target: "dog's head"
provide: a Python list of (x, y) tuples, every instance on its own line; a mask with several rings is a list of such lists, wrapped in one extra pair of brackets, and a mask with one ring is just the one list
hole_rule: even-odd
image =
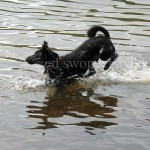
[(58, 58), (59, 57), (57, 53), (53, 52), (48, 46), (48, 42), (44, 41), (44, 42), (41, 49), (36, 51), (35, 54), (30, 56), (26, 58), (26, 61), (30, 64), (36, 64), (45, 65), (45, 63), (49, 61), (49, 62), (52, 61), (56, 61)]

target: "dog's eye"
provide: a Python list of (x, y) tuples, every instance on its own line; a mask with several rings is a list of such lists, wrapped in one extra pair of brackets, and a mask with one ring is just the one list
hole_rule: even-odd
[(36, 58), (40, 58), (44, 55), (42, 53), (39, 53), (35, 54)]

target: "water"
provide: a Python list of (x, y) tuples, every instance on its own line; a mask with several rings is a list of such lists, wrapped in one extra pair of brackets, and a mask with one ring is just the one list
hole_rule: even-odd
[[(77, 149), (82, 150), (86, 149), (121, 150), (125, 150), (129, 149), (136, 150), (149, 150), (150, 144), (150, 93), (150, 54), (149, 50), (150, 46), (149, 40), (150, 30), (150, 4), (149, 0), (107, 0), (103, 1), (93, 0), (86, 1), (76, 0), (45, 0), (41, 1), (35, 0), (1, 0), (0, 3), (0, 101), (0, 139), (1, 150), (7, 150), (11, 149), (22, 150), (39, 149), (50, 150), (69, 150)], [(61, 92), (56, 91), (55, 87), (51, 86), (46, 89), (44, 82), (43, 67), (36, 65), (29, 65), (23, 60), (28, 56), (34, 53), (41, 45), (44, 40), (49, 41), (49, 46), (55, 50), (60, 54), (64, 54), (70, 52), (87, 39), (86, 34), (87, 29), (93, 25), (101, 25), (108, 29), (119, 56), (117, 60), (107, 72), (103, 70), (105, 63), (100, 61), (94, 64), (97, 72), (97, 74), (90, 78), (70, 85)]]

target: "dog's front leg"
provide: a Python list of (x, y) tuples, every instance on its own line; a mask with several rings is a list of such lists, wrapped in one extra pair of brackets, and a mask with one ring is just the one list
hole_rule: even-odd
[(59, 77), (57, 77), (54, 81), (55, 86), (56, 84), (57, 89), (61, 90), (62, 89), (65, 87), (64, 84), (63, 80)]
[(45, 84), (48, 85), (52, 83), (52, 80), (50, 76), (48, 75), (47, 75), (45, 80)]

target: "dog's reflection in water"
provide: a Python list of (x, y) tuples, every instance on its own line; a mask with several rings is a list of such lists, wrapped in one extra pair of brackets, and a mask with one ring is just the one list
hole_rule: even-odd
[(54, 96), (55, 97), (57, 97), (61, 94), (66, 95), (70, 94), (68, 93), (74, 91), (78, 90), (83, 89), (83, 85), (82, 87), (79, 82), (78, 83), (79, 79), (69, 78), (71, 79), (65, 79), (63, 84), (63, 88), (59, 89), (56, 87), (54, 83), (48, 84), (46, 87), (46, 97), (50, 99), (51, 98)]
[[(118, 102), (117, 98), (111, 96), (107, 96), (99, 95), (94, 94), (93, 90), (89, 88), (83, 86), (78, 82), (74, 82), (76, 83), (71, 84), (62, 90), (61, 91), (57, 91), (56, 87), (52, 85), (48, 87), (47, 87), (45, 100), (42, 101), (42, 103), (35, 100), (36, 101), (31, 101), (31, 104), (27, 106), (28, 110), (27, 111), (29, 117), (39, 119), (38, 123), (39, 124), (32, 128), (33, 129), (40, 129), (59, 128), (62, 126), (68, 126), (75, 125), (79, 127), (84, 126), (86, 130), (86, 132), (90, 132), (96, 128), (106, 128), (107, 126), (116, 125), (116, 123), (112, 122), (112, 118), (117, 118), (112, 113), (116, 110), (113, 108), (117, 107), (117, 102)], [(111, 121), (108, 121), (110, 117)]]

